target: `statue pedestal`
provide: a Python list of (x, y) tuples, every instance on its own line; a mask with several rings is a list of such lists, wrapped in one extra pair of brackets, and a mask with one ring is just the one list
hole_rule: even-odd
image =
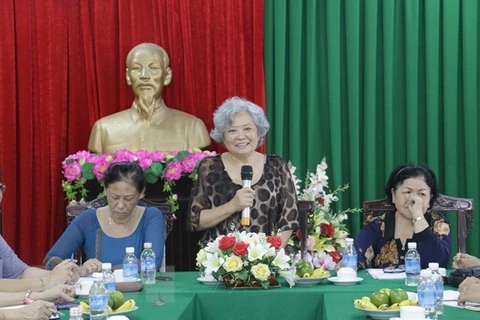
[[(196, 255), (199, 249), (197, 244), (201, 237), (203, 232), (188, 232), (186, 229), (187, 215), (191, 190), (194, 182), (189, 178), (182, 177), (172, 189), (174, 193), (178, 195), (178, 199), (179, 209), (175, 214), (177, 218), (173, 224), (173, 228), (166, 241), (166, 265), (167, 271), (195, 271)], [(165, 202), (168, 195), (163, 192), (163, 180), (156, 183), (146, 185), (145, 199), (157, 202)], [(85, 183), (88, 194), (85, 201), (91, 201), (97, 198), (97, 196), (102, 190), (100, 184), (95, 180), (90, 180)]]

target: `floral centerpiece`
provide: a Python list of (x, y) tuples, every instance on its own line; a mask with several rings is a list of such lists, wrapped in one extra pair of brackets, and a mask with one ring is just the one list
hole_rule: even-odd
[[(307, 260), (316, 268), (322, 267), (326, 270), (332, 270), (341, 259), (341, 255), (346, 244), (346, 239), (349, 234), (345, 222), (348, 218), (348, 213), (357, 212), (361, 212), (360, 208), (350, 208), (336, 213), (333, 209), (334, 204), (338, 201), (338, 194), (345, 191), (349, 188), (349, 184), (345, 184), (332, 191), (328, 191), (328, 176), (326, 172), (328, 166), (325, 158), (323, 158), (320, 164), (317, 165), (315, 173), (307, 173), (305, 181), (305, 188), (301, 190), (301, 181), (295, 175), (296, 168), (289, 162), (289, 168), (296, 185), (298, 200), (308, 200), (316, 202), (316, 206), (313, 212), (307, 218), (308, 234), (306, 240), (306, 247), (303, 255), (303, 259)], [(299, 261), (301, 256), (301, 241), (302, 237), (300, 229), (289, 240), (287, 247), (295, 262)]]
[(223, 281), (229, 287), (258, 287), (269, 288), (272, 284), (277, 283), (275, 277), (283, 271), (287, 272), (291, 269), (290, 258), (281, 247), (281, 238), (277, 236), (268, 236), (264, 233), (247, 233), (246, 231), (238, 232), (220, 236), (213, 241), (201, 246), (196, 259), (196, 265), (202, 276), (207, 278), (212, 277), (219, 281)]
[[(175, 186), (175, 181), (179, 180), (182, 176), (186, 176), (192, 179), (196, 179), (196, 170), (201, 159), (215, 155), (215, 152), (205, 151), (198, 149), (166, 153), (160, 151), (150, 152), (144, 150), (140, 150), (136, 152), (125, 150), (119, 150), (113, 153), (94, 154), (88, 151), (80, 151), (67, 157), (62, 163), (62, 167), (65, 180), (62, 181), (62, 186), (68, 200), (73, 201), (86, 198), (88, 190), (84, 187), (87, 180), (97, 180), (103, 187), (103, 175), (106, 169), (112, 164), (118, 162), (128, 162), (133, 161), (137, 162), (142, 169), (147, 183), (154, 184), (161, 178), (164, 182), (163, 191), (167, 193), (167, 202), (172, 204), (174, 211), (178, 210), (177, 195), (173, 194), (172, 187)], [(98, 197), (103, 196), (101, 192)]]

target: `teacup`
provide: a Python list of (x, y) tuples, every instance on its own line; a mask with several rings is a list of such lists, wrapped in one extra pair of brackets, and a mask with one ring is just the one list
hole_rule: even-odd
[(357, 276), (357, 272), (352, 268), (348, 267), (341, 267), (337, 272), (337, 279), (340, 280), (355, 280)]

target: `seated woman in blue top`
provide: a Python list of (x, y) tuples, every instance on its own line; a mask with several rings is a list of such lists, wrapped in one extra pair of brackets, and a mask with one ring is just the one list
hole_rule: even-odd
[(141, 168), (137, 163), (127, 162), (119, 162), (111, 165), (105, 172), (103, 178), (108, 205), (97, 209), (88, 209), (75, 218), (45, 257), (44, 264), (46, 268), (51, 268), (82, 247), (88, 260), (80, 268), (80, 275), (85, 276), (101, 270), (101, 262), (110, 262), (114, 268), (121, 268), (126, 247), (135, 247), (135, 255), (139, 258), (145, 242), (151, 242), (156, 256), (156, 265), (157, 269), (161, 266), (164, 248), (164, 223), (163, 214), (156, 208), (151, 207), (147, 208), (137, 205), (145, 189), (145, 179)]
[(416, 242), (421, 259), (421, 268), (427, 268), (429, 262), (438, 262), (441, 267), (446, 267), (451, 255), (451, 242), (450, 225), (446, 219), (435, 213), (427, 213), (428, 208), (432, 206), (438, 196), (438, 190), (436, 177), (433, 171), (424, 165), (401, 165), (391, 172), (390, 176), (385, 188), (385, 193), (389, 201), (395, 205), (396, 211), (386, 213), (382, 216), (370, 217), (357, 236), (354, 243), (357, 251), (359, 268), (367, 268), (370, 263), (372, 268), (383, 268), (389, 266), (404, 265), (404, 259), (409, 242)]

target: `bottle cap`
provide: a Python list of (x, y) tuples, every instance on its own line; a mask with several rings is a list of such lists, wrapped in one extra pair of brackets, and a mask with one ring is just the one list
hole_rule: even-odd
[(103, 274), (99, 272), (94, 272), (92, 275), (93, 278), (99, 278), (103, 279)]
[(438, 270), (439, 268), (439, 263), (432, 262), (428, 264), (428, 268), (431, 270)]
[(408, 245), (408, 249), (416, 249), (417, 247), (417, 246), (416, 242), (409, 242)]
[(102, 263), (102, 270), (111, 270), (112, 266), (111, 267), (111, 263)]
[(134, 253), (135, 250), (134, 247), (127, 247), (126, 249), (126, 253)]
[(152, 247), (152, 243), (150, 242), (145, 242), (144, 244), (144, 248), (147, 249), (151, 249)]
[(347, 244), (350, 243), (352, 243), (353, 245), (354, 239), (352, 238), (346, 238), (345, 240)]
[(423, 269), (422, 271), (421, 269), (420, 276), (431, 276), (432, 274), (431, 270), (426, 269)]

